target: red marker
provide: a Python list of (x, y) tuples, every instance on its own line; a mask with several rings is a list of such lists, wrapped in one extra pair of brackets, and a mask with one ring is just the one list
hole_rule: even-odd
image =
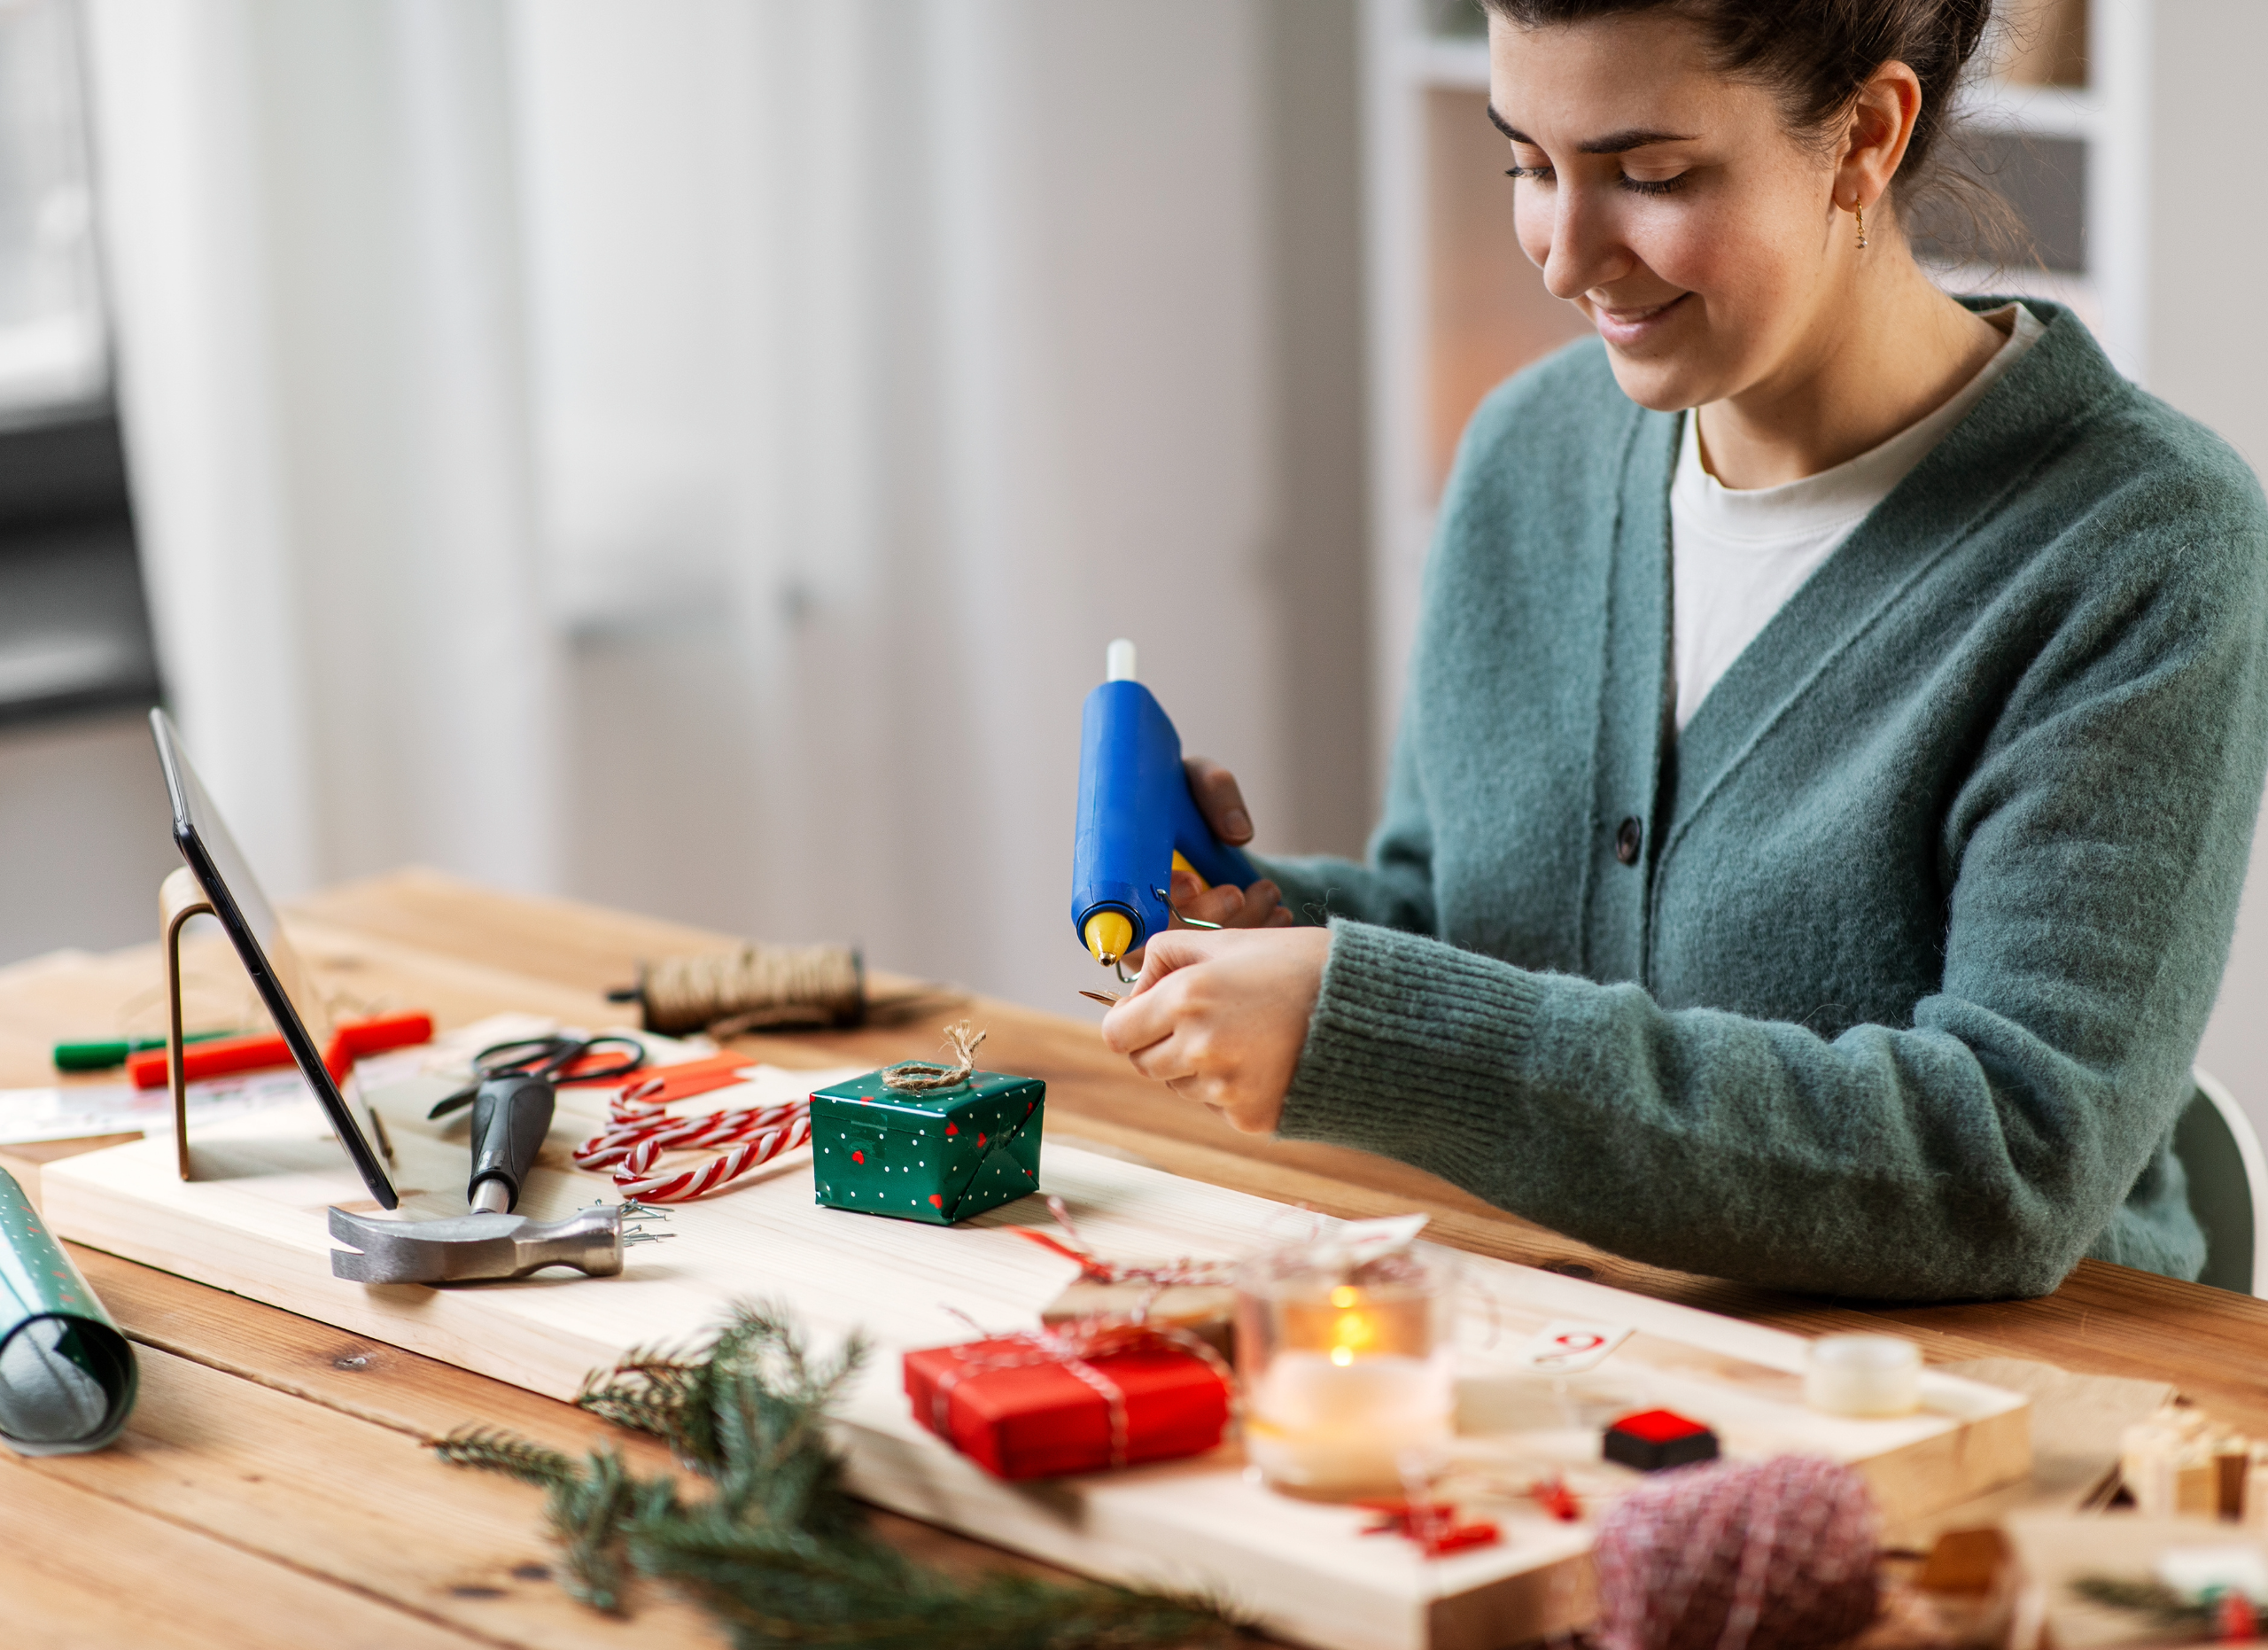
[[(271, 1033), (213, 1039), (183, 1048), (184, 1079), (191, 1081), (292, 1064), (291, 1050), (281, 1035)], [(406, 1013), (340, 1025), (324, 1062), (335, 1078), (342, 1076), (353, 1059), (429, 1041), (432, 1035), (432, 1018), (424, 1013)], [(126, 1066), (133, 1086), (143, 1090), (164, 1087), (169, 1080), (167, 1051), (162, 1048), (130, 1056)]]

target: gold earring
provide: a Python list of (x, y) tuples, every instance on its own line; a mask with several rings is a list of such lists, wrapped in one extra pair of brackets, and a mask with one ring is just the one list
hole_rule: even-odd
[(1863, 208), (1862, 205), (1854, 205), (1853, 209), (1857, 222), (1857, 231), (1856, 245), (1858, 249), (1863, 251), (1869, 245), (1864, 222)]

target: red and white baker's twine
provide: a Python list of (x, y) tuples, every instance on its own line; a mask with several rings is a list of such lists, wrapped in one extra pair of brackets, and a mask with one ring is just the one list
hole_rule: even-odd
[[(586, 1170), (611, 1169), (613, 1180), (624, 1197), (654, 1204), (689, 1201), (732, 1182), (745, 1173), (808, 1141), (811, 1129), (809, 1099), (765, 1108), (730, 1109), (681, 1118), (671, 1116), (665, 1105), (645, 1104), (635, 1097), (652, 1084), (630, 1085), (611, 1101), (608, 1128), (574, 1150), (573, 1161)], [(664, 1152), (727, 1146), (731, 1148), (697, 1166), (656, 1174), (654, 1163)]]

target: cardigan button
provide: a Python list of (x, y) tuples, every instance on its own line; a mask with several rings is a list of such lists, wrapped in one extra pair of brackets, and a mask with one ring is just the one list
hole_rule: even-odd
[(1621, 821), (1615, 837), (1615, 852), (1618, 860), (1626, 867), (1637, 863), (1643, 841), (1643, 823), (1635, 816), (1627, 816)]

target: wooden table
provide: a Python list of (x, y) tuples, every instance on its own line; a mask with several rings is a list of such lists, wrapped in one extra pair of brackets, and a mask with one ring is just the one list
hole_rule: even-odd
[[(628, 1622), (582, 1610), (553, 1584), (537, 1491), (436, 1463), (421, 1444), (468, 1420), (485, 1420), (578, 1452), (606, 1429), (571, 1407), (140, 1265), (80, 1249), (79, 1264), (140, 1350), (143, 1397), (122, 1441), (96, 1456), (27, 1460), (0, 1451), (0, 1567), (11, 1635), (54, 1646), (671, 1646), (720, 1642), (695, 1610), (649, 1591)], [(754, 1047), (782, 1066), (876, 1063), (930, 1052), (941, 1023), (967, 1015), (990, 1029), (986, 1063), (1047, 1079), (1051, 1136), (1084, 1136), (1190, 1176), (1348, 1217), (1426, 1210), (1435, 1237), (1457, 1246), (1803, 1332), (1891, 1326), (1920, 1340), (1932, 1360), (2020, 1355), (2082, 1372), (2169, 1379), (2231, 1423), (2268, 1434), (2268, 1389), (2256, 1372), (2268, 1340), (2268, 1304), (2089, 1261), (2040, 1301), (1885, 1308), (1804, 1298), (1639, 1265), (1553, 1234), (1400, 1164), (1341, 1149), (1244, 1137), (1138, 1077), (1101, 1047), (1090, 1025), (984, 999), (932, 1000), (903, 1023), (847, 1033), (767, 1038)], [(505, 896), (418, 870), (328, 891), (293, 907), (294, 931), (330, 991), (353, 1003), (429, 1008), (448, 1027), (509, 1008), (593, 1026), (620, 1019), (601, 993), (629, 978), (636, 958), (716, 946), (716, 934), (566, 902)], [(121, 1004), (153, 1003), (159, 970), (155, 945), (105, 957), (65, 953), (0, 971), (0, 1086), (46, 1085), (53, 1040), (117, 1028)], [(975, 1544), (885, 1516), (890, 1537), (947, 1565), (1022, 1563)], [(0, 1159), (35, 1193), (38, 1164), (103, 1142), (0, 1148)], [(626, 1438), (630, 1455), (649, 1469), (663, 1464), (657, 1450)]]

